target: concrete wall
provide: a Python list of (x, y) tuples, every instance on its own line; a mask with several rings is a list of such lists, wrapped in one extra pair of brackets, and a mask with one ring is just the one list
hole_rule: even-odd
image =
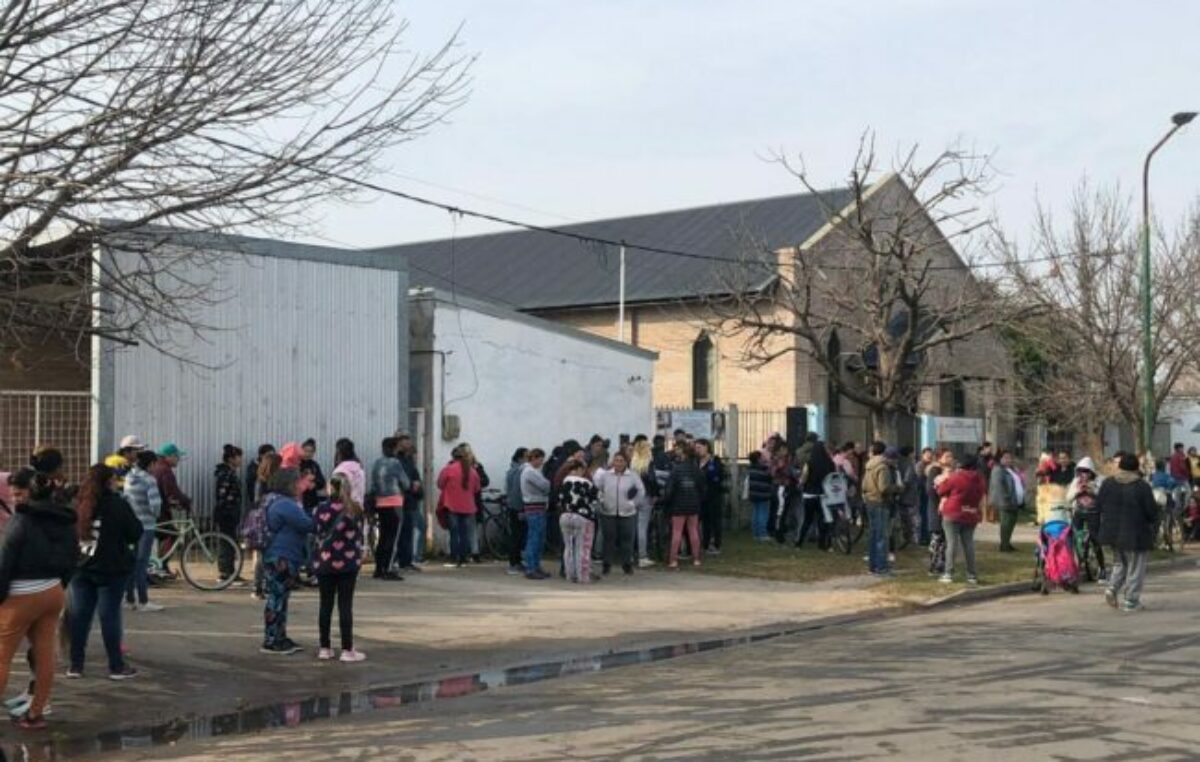
[(169, 356), (148, 345), (119, 348), (99, 341), (94, 379), (98, 402), (94, 444), (97, 454), (110, 451), (121, 436), (133, 432), (155, 447), (171, 440), (189, 453), (179, 468), (180, 483), (205, 513), (212, 507), (213, 471), (224, 443), (237, 444), (250, 456), (261, 442), (281, 444), (315, 437), (322, 468), (331, 469), (334, 440), (345, 435), (355, 441), (364, 462), (377, 455), (379, 440), (407, 422), (407, 312), (403, 306), (408, 281), (405, 271), (343, 263), (339, 251), (277, 244), (272, 255), (223, 253), (204, 263), (205, 272), (178, 275), (210, 278), (215, 303), (195, 305), (195, 319), (211, 328), (195, 339), (181, 329), (175, 337), (188, 362)]
[[(427, 392), (419, 404), (430, 409), (429, 463), (431, 479), (450, 458), (450, 450), (461, 441), (469, 442), (494, 482), (499, 487), (513, 450), (518, 446), (550, 448), (568, 438), (585, 438), (596, 432), (615, 441), (620, 434), (653, 433), (652, 385), (654, 370), (654, 355), (491, 305), (460, 298), (458, 306), (447, 297), (427, 295), (413, 297), (410, 310), (414, 367), (426, 368), (430, 378), (418, 381)], [(443, 437), (442, 414), (457, 416), (461, 423), (460, 435), (449, 440)]]

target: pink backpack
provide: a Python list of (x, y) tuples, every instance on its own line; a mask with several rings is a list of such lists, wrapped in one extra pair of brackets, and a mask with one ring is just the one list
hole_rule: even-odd
[(1074, 553), (1072, 532), (1063, 530), (1057, 537), (1050, 539), (1045, 555), (1044, 562), (1045, 576), (1047, 581), (1059, 586), (1072, 585), (1078, 581), (1078, 567)]

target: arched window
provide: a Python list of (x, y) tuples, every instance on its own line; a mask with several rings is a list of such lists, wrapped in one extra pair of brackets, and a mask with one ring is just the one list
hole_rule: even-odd
[(841, 353), (840, 340), (835, 330), (830, 336), (827, 345), (827, 357), (832, 365), (838, 372), (837, 376), (830, 374), (827, 378), (827, 394), (826, 398), (827, 414), (832, 416), (841, 414), (841, 395), (838, 390), (836, 379), (841, 374)]
[(692, 375), (693, 409), (706, 410), (713, 409), (714, 405), (716, 373), (716, 355), (712, 339), (706, 334), (702, 334), (694, 343), (692, 349)]

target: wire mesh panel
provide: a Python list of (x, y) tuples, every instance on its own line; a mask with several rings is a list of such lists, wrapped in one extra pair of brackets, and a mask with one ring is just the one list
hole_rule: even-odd
[(90, 435), (91, 397), (85, 392), (2, 391), (0, 395), (0, 470), (8, 471), (26, 464), (33, 449), (40, 445), (56, 446), (63, 454), (65, 462), (64, 471), (70, 481), (79, 482), (90, 464)]

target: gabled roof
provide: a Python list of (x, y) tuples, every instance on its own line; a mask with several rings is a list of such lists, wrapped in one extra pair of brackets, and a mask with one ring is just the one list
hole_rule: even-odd
[[(390, 246), (373, 251), (404, 256), (408, 260), (411, 284), (459, 292), (525, 310), (610, 305), (618, 302), (618, 253), (616, 249), (594, 246), (543, 232), (524, 230)], [(574, 224), (557, 228), (574, 233), (682, 251), (735, 262), (751, 251), (765, 252), (802, 244), (826, 224), (828, 209), (841, 210), (853, 199), (848, 189), (812, 194), (799, 194)], [(726, 263), (630, 249), (626, 253), (626, 301), (631, 303), (670, 300), (720, 294), (728, 290), (723, 275)], [(760, 290), (773, 279), (765, 271), (752, 286)]]

